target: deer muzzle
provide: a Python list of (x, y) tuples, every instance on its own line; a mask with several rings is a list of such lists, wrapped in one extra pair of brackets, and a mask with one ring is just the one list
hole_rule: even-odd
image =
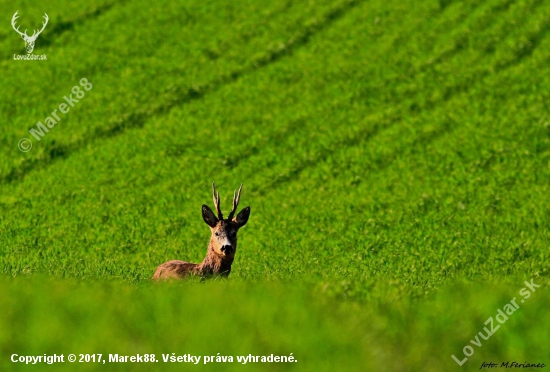
[(221, 250), (222, 254), (223, 252), (227, 257), (227, 255), (231, 255), (233, 252), (233, 248), (231, 244), (226, 244), (222, 246), (220, 250)]

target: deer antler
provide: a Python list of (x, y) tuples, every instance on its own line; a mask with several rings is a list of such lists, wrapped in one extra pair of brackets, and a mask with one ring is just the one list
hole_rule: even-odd
[(43, 25), (41, 30), (40, 31), (34, 30), (33, 35), (32, 34), (31, 38), (36, 38), (45, 28), (49, 20), (48, 16), (45, 12), (44, 19), (45, 17), (45, 22), (43, 22)]
[(48, 23), (49, 19), (48, 15), (45, 13), (44, 17), (45, 21), (43, 22), (42, 29), (38, 30), (34, 30), (33, 34), (29, 37), (26, 33), (26, 29), (23, 33), (19, 31), (19, 27), (16, 27), (16, 21), (18, 17), (18, 11), (16, 11), (16, 12), (12, 18), (12, 19), (11, 23), (14, 30), (19, 34), (26, 39), (36, 39), (45, 28)]
[(241, 184), (239, 189), (238, 192), (234, 191), (234, 193), (232, 209), (228, 217), (229, 220), (233, 219), (234, 213), (236, 212), (240, 199), (242, 189), (243, 185)]
[(220, 201), (219, 192), (217, 192), (215, 187), (215, 183), (213, 182), (212, 184), (213, 200), (216, 211), (218, 215), (218, 219), (221, 220), (223, 220), (223, 215), (220, 206)]
[(16, 11), (12, 18), (11, 24), (14, 30), (19, 34), (24, 37), (28, 37), (28, 35), (26, 35), (26, 29), (24, 33), (23, 33), (19, 31), (19, 27), (16, 27), (16, 20), (18, 17), (18, 11)]

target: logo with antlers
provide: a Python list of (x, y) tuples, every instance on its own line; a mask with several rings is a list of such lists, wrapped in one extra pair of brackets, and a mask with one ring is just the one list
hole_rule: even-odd
[(44, 18), (45, 20), (40, 30), (34, 30), (33, 34), (30, 36), (27, 35), (26, 30), (24, 32), (20, 32), (18, 27), (16, 27), (16, 21), (18, 17), (18, 12), (17, 10), (12, 19), (11, 23), (13, 28), (22, 38), (25, 42), (25, 47), (28, 54), (32, 53), (34, 48), (35, 42), (39, 35), (43, 31), (47, 24), (49, 19), (47, 14), (45, 12)]

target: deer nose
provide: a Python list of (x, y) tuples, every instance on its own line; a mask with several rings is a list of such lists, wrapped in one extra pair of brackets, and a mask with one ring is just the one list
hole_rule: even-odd
[(232, 246), (230, 245), (224, 245), (221, 247), (221, 251), (225, 254), (227, 255), (232, 253)]

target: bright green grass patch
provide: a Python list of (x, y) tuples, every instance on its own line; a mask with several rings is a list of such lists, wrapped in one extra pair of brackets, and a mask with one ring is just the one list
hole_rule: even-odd
[[(197, 282), (156, 285), (148, 283), (135, 286), (117, 282), (86, 282), (43, 280), (13, 280), (3, 279), (0, 294), (2, 310), (0, 347), (2, 351), (2, 370), (53, 370), (47, 365), (26, 366), (5, 361), (13, 352), (21, 355), (99, 353), (108, 359), (108, 354), (130, 355), (152, 353), (161, 361), (154, 364), (154, 370), (295, 370), (305, 371), (364, 370), (404, 371), (417, 370), (453, 370), (451, 355), (463, 357), (462, 348), (467, 345), (473, 346), (476, 352), (463, 366), (464, 371), (478, 369), (482, 361), (544, 361), (547, 356), (546, 337), (549, 329), (547, 288), (539, 288), (523, 303), (518, 292), (524, 285), (521, 280), (509, 281), (508, 285), (466, 284), (445, 289), (420, 301), (400, 296), (386, 285), (378, 284), (370, 287), (373, 298), (368, 304), (358, 305), (330, 295), (330, 286), (313, 288), (300, 284), (235, 281), (213, 281), (202, 284)], [(482, 344), (479, 348), (469, 342), (484, 328), (484, 322), (515, 297), (520, 306), (487, 341), (480, 338)], [(162, 354), (234, 356), (235, 362), (204, 364), (204, 358), (198, 366), (163, 363)], [(55, 370), (152, 370), (148, 364), (65, 364), (53, 365)], [(293, 355), (299, 362), (287, 364), (239, 364), (235, 356), (250, 355)], [(542, 284), (541, 278), (535, 278), (535, 283)], [(457, 295), (461, 304), (456, 306)], [(388, 294), (395, 299), (388, 301)]]

